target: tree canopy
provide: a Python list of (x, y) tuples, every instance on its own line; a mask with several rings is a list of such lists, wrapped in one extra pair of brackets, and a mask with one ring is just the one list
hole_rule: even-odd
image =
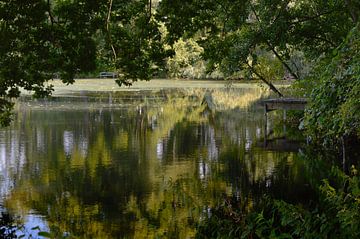
[(8, 125), (12, 106), (10, 99), (19, 97), (21, 89), (33, 91), (35, 97), (42, 97), (50, 95), (54, 87), (47, 83), (57, 74), (65, 84), (73, 83), (76, 73), (94, 71), (98, 59), (105, 59), (106, 63), (121, 73), (117, 83), (122, 84), (129, 84), (134, 80), (141, 79), (148, 80), (157, 68), (157, 63), (162, 64), (163, 54), (159, 29), (152, 16), (150, 3), (146, 0), (139, 1), (75, 0), (29, 0), (25, 1), (15, 0), (0, 1), (0, 102), (1, 125)]
[(65, 84), (71, 84), (78, 73), (94, 71), (97, 65), (101, 63), (117, 72), (119, 76), (116, 83), (128, 85), (137, 80), (148, 80), (158, 72), (164, 70), (166, 57), (172, 54), (171, 46), (179, 39), (195, 39), (203, 49), (201, 56), (206, 63), (207, 71), (221, 71), (226, 77), (240, 71), (246, 71), (260, 79), (281, 97), (282, 95), (273, 85), (261, 68), (265, 61), (261, 60), (261, 52), (270, 52), (292, 78), (298, 79), (303, 77), (299, 68), (294, 59), (296, 52), (302, 52), (305, 58), (311, 61), (326, 55), (343, 42), (347, 34), (359, 19), (360, 2), (353, 0), (342, 1), (338, 0), (325, 1), (319, 0), (231, 0), (125, 0), (0, 0), (0, 7), (0, 121), (2, 125), (8, 124), (12, 106), (11, 98), (19, 97), (21, 89), (32, 91), (37, 98), (50, 95), (53, 89), (50, 81), (56, 73)]
[(250, 70), (264, 81), (267, 76), (260, 75), (256, 68), (259, 48), (263, 48), (272, 52), (294, 79), (299, 79), (298, 67), (293, 63), (291, 58), (295, 50), (299, 50), (305, 53), (307, 57), (313, 58), (323, 54), (327, 54), (344, 40), (348, 31), (355, 25), (351, 17), (350, 9), (354, 9), (354, 5), (349, 8), (341, 1), (286, 1), (282, 0), (270, 1), (264, 0), (254, 1), (244, 0), (228, 1), (206, 0), (193, 0), (183, 1), (163, 0), (160, 5), (158, 19), (164, 22), (169, 32), (168, 42), (172, 42), (183, 36), (192, 37), (196, 35), (201, 35), (200, 42), (204, 49), (204, 57), (208, 62), (209, 71), (219, 66), (228, 75), (245, 68)]

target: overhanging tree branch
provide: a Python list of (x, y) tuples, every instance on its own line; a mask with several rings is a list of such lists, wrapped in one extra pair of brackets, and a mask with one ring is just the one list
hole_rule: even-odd
[(265, 79), (266, 78), (261, 75), (261, 74), (256, 71), (256, 69), (247, 62), (246, 63), (246, 64), (249, 68), (251, 71), (252, 72), (262, 81), (274, 92), (280, 97), (283, 97), (283, 94), (269, 81)]
[[(280, 55), (276, 50), (274, 46), (272, 45), (268, 39), (265, 39), (265, 42), (266, 44), (278, 59), (282, 64), (295, 79), (299, 79), (298, 75), (294, 72), (293, 71), (291, 68)], [(264, 35), (263, 32), (264, 31), (262, 27), (261, 26), (261, 21), (255, 9), (251, 3), (250, 2), (250, 6), (253, 13), (260, 26), (260, 31), (261, 35)]]
[(288, 71), (295, 79), (299, 79), (298, 75), (294, 72), (293, 71), (290, 67), (282, 58), (275, 49), (272, 45), (267, 39), (266, 42), (266, 43), (271, 50), (278, 59)]

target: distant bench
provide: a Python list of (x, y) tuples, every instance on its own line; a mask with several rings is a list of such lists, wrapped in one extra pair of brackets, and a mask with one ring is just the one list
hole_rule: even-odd
[(117, 77), (117, 73), (113, 72), (100, 72), (99, 77), (102, 78), (115, 78)]
[(265, 113), (266, 113), (270, 111), (279, 109), (286, 110), (304, 110), (307, 103), (308, 102), (307, 99), (303, 98), (273, 98), (275, 99), (270, 99), (264, 100), (262, 101), (265, 108)]

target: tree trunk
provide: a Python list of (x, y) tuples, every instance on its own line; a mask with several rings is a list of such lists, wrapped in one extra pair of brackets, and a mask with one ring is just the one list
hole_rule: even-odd
[(283, 95), (271, 82), (267, 80), (255, 70), (255, 68), (248, 63), (246, 63), (247, 65), (254, 74), (262, 81), (274, 92), (280, 97), (283, 97)]
[(295, 79), (299, 79), (298, 75), (294, 72), (293, 71), (290, 67), (282, 58), (275, 49), (270, 43), (271, 42), (266, 41), (268, 46), (270, 47), (272, 51), (278, 59), (282, 64)]
[(114, 60), (118, 59), (117, 58), (116, 50), (115, 49), (112, 42), (112, 39), (110, 31), (110, 24), (112, 8), (113, 4), (113, 0), (109, 0), (108, 13), (106, 23), (106, 27), (109, 43), (111, 47), (113, 54)]

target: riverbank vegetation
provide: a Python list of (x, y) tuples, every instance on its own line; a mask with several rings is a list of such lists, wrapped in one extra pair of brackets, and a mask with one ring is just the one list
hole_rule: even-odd
[[(358, 24), (349, 33), (344, 42), (329, 55), (319, 60), (311, 74), (294, 87), (295, 93), (310, 98), (310, 103), (306, 110), (301, 126), (313, 146), (317, 144), (318, 150), (312, 149), (303, 156), (308, 168), (312, 168), (314, 175), (322, 171), (321, 183), (317, 180), (310, 182), (311, 188), (317, 192), (317, 198), (313, 201), (305, 203), (297, 203), (267, 196), (261, 201), (256, 209), (250, 213), (245, 213), (235, 206), (240, 202), (233, 198), (227, 199), (213, 211), (213, 215), (204, 223), (200, 225), (197, 237), (202, 238), (357, 238), (360, 234), (360, 203), (360, 179), (357, 169), (359, 165), (359, 116), (360, 108), (359, 81), (360, 77), (359, 64), (360, 29)], [(330, 171), (323, 167), (316, 167), (316, 161), (323, 161), (334, 165)]]
[(319, 201), (308, 207), (301, 205), (289, 204), (282, 200), (277, 200), (267, 197), (262, 203), (261, 210), (249, 214), (245, 216), (238, 208), (233, 208), (234, 202), (225, 201), (224, 204), (215, 209), (214, 213), (206, 223), (200, 226), (197, 236), (197, 238), (358, 238), (360, 235), (359, 222), (359, 180), (358, 175), (346, 176), (339, 172), (341, 179), (337, 182), (347, 186), (341, 186), (337, 189), (330, 185), (326, 179), (319, 189)]
[(11, 99), (19, 97), (22, 88), (33, 92), (35, 97), (49, 96), (53, 90), (52, 78), (59, 78), (66, 84), (73, 83), (75, 77), (98, 76), (100, 71), (116, 72), (118, 77), (115, 81), (120, 85), (129, 85), (138, 80), (148, 80), (155, 77), (207, 78), (226, 79), (258, 79), (278, 95), (285, 95), (271, 82), (275, 80), (288, 79), (302, 80), (310, 75), (315, 66), (324, 58), (330, 57), (332, 51), (344, 41), (348, 33), (358, 22), (359, 3), (349, 0), (345, 4), (340, 1), (251, 1), (247, 0), (225, 1), (206, 0), (170, 1), (145, 0), (122, 3), (118, 1), (84, 1), (37, 0), (25, 5), (17, 1), (4, 2), (0, 6), (0, 32), (2, 41), (0, 74), (1, 86), (0, 92), (1, 102), (0, 112), (2, 125), (8, 125), (12, 106)]
[[(294, 95), (309, 98), (309, 103), (299, 126), (317, 150), (304, 158), (312, 168), (312, 162), (320, 160), (331, 162), (336, 166), (345, 165), (343, 173), (335, 169), (323, 178), (323, 183), (311, 185), (318, 194), (318, 200), (305, 205), (287, 202), (269, 197), (263, 200), (254, 211), (244, 214), (234, 205), (238, 202), (226, 199), (199, 228), (198, 237), (244, 237), (263, 238), (272, 237), (295, 238), (301, 237), (344, 238), (359, 238), (359, 176), (357, 172), (359, 152), (360, 124), (360, 3), (354, 0), (338, 1), (235, 0), (165, 0), (159, 1), (139, 0), (123, 1), (109, 0), (90, 1), (82, 0), (66, 1), (54, 0), (50, 1), (36, 0), (24, 4), (20, 0), (0, 1), (0, 126), (8, 126), (11, 121), (14, 98), (18, 98), (23, 90), (32, 91), (35, 97), (48, 97), (54, 89), (52, 79), (58, 76), (64, 84), (72, 84), (76, 76), (92, 75), (100, 70), (113, 71), (118, 74), (116, 84), (129, 86), (138, 80), (149, 80), (154, 77), (174, 77), (196, 79), (209, 78), (238, 80), (243, 79), (258, 79), (279, 97)], [(295, 81), (291, 93), (280, 90), (273, 82), (282, 79)], [(353, 168), (348, 162), (354, 162)]]

